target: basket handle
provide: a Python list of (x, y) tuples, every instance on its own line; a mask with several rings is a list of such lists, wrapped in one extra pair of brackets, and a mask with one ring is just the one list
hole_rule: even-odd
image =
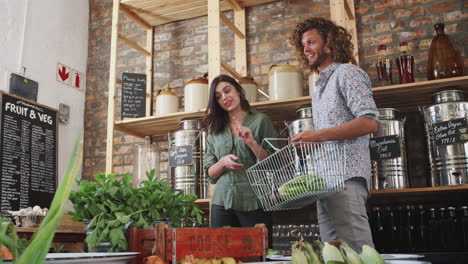
[(265, 149), (263, 147), (265, 142), (272, 148), (276, 151), (275, 152), (279, 151), (281, 149), (276, 147), (270, 142), (273, 141), (285, 141), (285, 140), (289, 142), (290, 139), (288, 138), (264, 138), (261, 143), (260, 148), (256, 154), (255, 153), (257, 160), (257, 164), (260, 160), (259, 159), (259, 154), (261, 150), (261, 149)]

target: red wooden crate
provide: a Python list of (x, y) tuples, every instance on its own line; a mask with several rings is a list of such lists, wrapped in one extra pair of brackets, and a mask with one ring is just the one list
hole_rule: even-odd
[(268, 232), (265, 224), (259, 224), (251, 228), (233, 228), (229, 227), (221, 228), (172, 228), (167, 226), (167, 224), (161, 223), (156, 226), (155, 236), (156, 241), (154, 250), (155, 254), (166, 260), (172, 260), (173, 264), (178, 260), (182, 259), (187, 255), (192, 255), (197, 258), (231, 257), (244, 259), (265, 260), (268, 248)]

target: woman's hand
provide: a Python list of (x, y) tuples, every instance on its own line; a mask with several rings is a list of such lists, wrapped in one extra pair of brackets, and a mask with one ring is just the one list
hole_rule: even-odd
[(235, 155), (233, 154), (228, 154), (220, 159), (219, 161), (223, 166), (225, 168), (231, 170), (236, 170), (240, 169), (244, 167), (244, 165), (240, 163), (238, 163), (235, 161), (240, 159)]
[(238, 126), (236, 130), (236, 134), (246, 145), (250, 146), (254, 143), (256, 143), (256, 142), (249, 127), (242, 126)]

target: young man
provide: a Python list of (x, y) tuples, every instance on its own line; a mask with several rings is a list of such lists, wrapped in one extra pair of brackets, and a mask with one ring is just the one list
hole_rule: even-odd
[(316, 83), (317, 89), (312, 97), (313, 120), (315, 129), (304, 131), (292, 138), (292, 142), (309, 142), (344, 141), (348, 143), (345, 182), (345, 190), (330, 197), (317, 202), (317, 211), (322, 241), (328, 241), (337, 238), (345, 240), (351, 247), (360, 252), (363, 245), (373, 245), (365, 204), (369, 193), (368, 189), (371, 175), (371, 167), (369, 149), (369, 134), (377, 130), (378, 111), (372, 96), (370, 79), (364, 71), (355, 65), (348, 63), (355, 61), (352, 55), (353, 46), (350, 34), (343, 28), (326, 19), (313, 17), (299, 23), (290, 36), (290, 42), (295, 48), (295, 53), (303, 67), (319, 72), (319, 78)]

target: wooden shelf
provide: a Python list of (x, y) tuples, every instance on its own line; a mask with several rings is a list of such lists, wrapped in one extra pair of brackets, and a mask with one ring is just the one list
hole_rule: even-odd
[(431, 95), (435, 92), (448, 87), (465, 91), (465, 93), (468, 97), (468, 76), (464, 76), (460, 77), (457, 77), (445, 79), (418, 82), (414, 83), (395, 85), (378, 87), (372, 88), (372, 89), (376, 103), (379, 108), (388, 107), (395, 108), (403, 112), (409, 112), (418, 111), (418, 107), (432, 104), (432, 100)]
[[(431, 95), (435, 92), (443, 88), (450, 87), (463, 90), (468, 96), (468, 76), (453, 78), (413, 83), (372, 88), (375, 100), (378, 107), (390, 107), (395, 108), (403, 112), (418, 111), (418, 106), (431, 105)], [(179, 129), (179, 121), (186, 119), (202, 119), (204, 116), (204, 110), (196, 112), (181, 112), (163, 116), (153, 116), (141, 118), (118, 121), (115, 124), (115, 129), (133, 136), (142, 137), (154, 135), (163, 135), (170, 131), (174, 131)], [(296, 110), (299, 106), (311, 103), (311, 96), (298, 97), (300, 98), (258, 102), (252, 104), (252, 107), (258, 111), (266, 113), (273, 120), (292, 120), (297, 119)]]
[(450, 201), (457, 201), (467, 203), (468, 201), (468, 185), (464, 185), (462, 186), (449, 186), (437, 187), (415, 188), (392, 190), (375, 190), (371, 191), (371, 197), (369, 200), (370, 205), (371, 204), (410, 204), (427, 202), (432, 203), (438, 203)]
[(210, 199), (198, 199), (195, 201), (195, 205), (196, 203), (200, 208), (201, 209), (205, 211), (208, 211), (210, 207)]
[(468, 185), (463, 185), (461, 186), (451, 186), (435, 187), (413, 188), (404, 189), (374, 190), (371, 191), (371, 195), (374, 196), (390, 196), (395, 195), (416, 194), (424, 194), (429, 192), (434, 194), (443, 192), (462, 191), (468, 191)]
[[(208, 9), (208, 0), (175, 0), (171, 1), (163, 0), (121, 0), (120, 3), (138, 15), (142, 19), (152, 26), (155, 26), (171, 22), (207, 15)], [(220, 11), (225, 11), (234, 8), (228, 3), (232, 1), (238, 2), (240, 6), (245, 7), (271, 2), (276, 0), (224, 0), (220, 1)]]

